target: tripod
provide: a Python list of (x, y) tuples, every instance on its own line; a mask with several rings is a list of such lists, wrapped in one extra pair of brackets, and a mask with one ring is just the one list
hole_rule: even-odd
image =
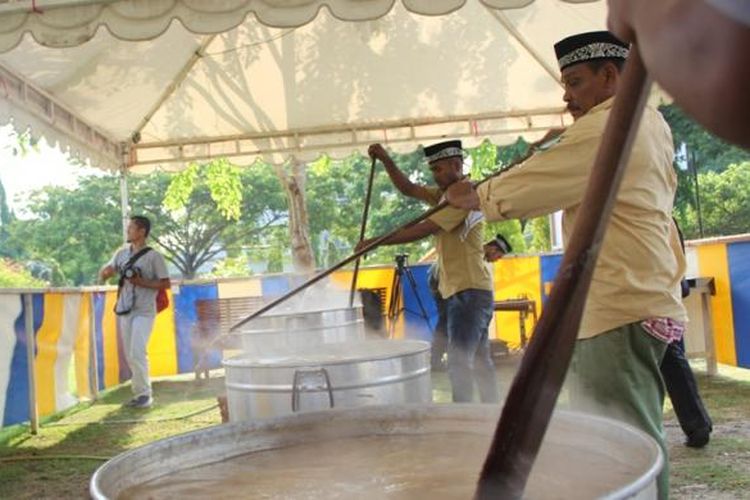
[[(391, 287), (391, 294), (389, 303), (387, 316), (389, 321), (389, 337), (393, 338), (395, 328), (397, 320), (400, 314), (404, 312), (408, 312), (419, 315), (425, 322), (429, 330), (431, 327), (428, 315), (419, 295), (416, 281), (412, 272), (407, 265), (408, 254), (400, 254), (395, 257), (396, 264), (395, 271)], [(404, 276), (414, 292), (420, 312), (410, 311), (402, 304), (401, 295)]]

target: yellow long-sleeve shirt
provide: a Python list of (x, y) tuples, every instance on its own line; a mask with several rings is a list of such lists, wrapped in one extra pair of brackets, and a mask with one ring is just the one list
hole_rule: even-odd
[[(670, 129), (659, 112), (648, 106), (644, 113), (605, 236), (584, 310), (579, 338), (588, 338), (629, 323), (656, 317), (687, 321), (686, 313), (681, 301), (679, 282), (685, 271), (685, 261), (671, 216), (677, 181), (672, 164), (673, 147)], [(478, 187), (482, 211), (490, 221), (534, 217), (563, 209), (563, 233), (566, 240), (570, 237), (612, 104), (612, 98), (596, 106), (567, 129), (556, 145), (535, 155), (523, 164)]]

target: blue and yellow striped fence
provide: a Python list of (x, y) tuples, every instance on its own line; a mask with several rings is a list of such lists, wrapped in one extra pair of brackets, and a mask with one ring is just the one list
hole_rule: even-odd
[[(130, 373), (124, 357), (113, 308), (116, 293), (112, 288), (57, 290), (0, 290), (0, 423), (4, 426), (28, 421), (31, 417), (30, 395), (34, 396), (36, 413), (42, 417), (63, 410), (81, 399), (93, 397), (97, 391), (117, 385), (129, 379)], [(688, 242), (688, 276), (714, 277), (717, 294), (711, 299), (714, 343), (719, 363), (750, 368), (750, 234), (733, 238)], [(158, 315), (148, 349), (152, 375), (157, 376), (191, 372), (196, 361), (193, 334), (197, 321), (195, 304), (197, 300), (234, 297), (272, 297), (285, 293), (295, 284), (295, 278), (284, 275), (266, 276), (175, 285), (168, 310)], [(561, 260), (560, 254), (507, 257), (495, 263), (493, 268), (496, 300), (524, 297), (535, 302), (540, 313)], [(395, 337), (431, 339), (431, 330), (436, 320), (435, 306), (427, 286), (427, 264), (410, 266), (417, 285), (415, 290), (409, 283), (402, 283), (403, 312), (395, 326)], [(384, 289), (386, 305), (391, 299), (394, 267), (366, 267), (359, 272), (358, 287)], [(496, 315), (491, 335), (512, 345), (521, 343), (518, 315), (503, 313)], [(329, 283), (343, 291), (350, 286), (351, 270), (333, 274)], [(29, 311), (33, 332), (26, 332), (26, 311), (23, 294), (30, 296), (33, 311)], [(429, 315), (429, 325), (422, 319), (417, 302), (418, 295)], [(210, 366), (220, 366), (220, 353), (216, 352), (209, 358)], [(532, 318), (527, 318), (526, 332), (533, 331)]]

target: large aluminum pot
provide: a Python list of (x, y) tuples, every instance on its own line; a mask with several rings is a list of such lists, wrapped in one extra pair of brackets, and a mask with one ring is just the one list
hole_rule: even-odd
[(270, 351), (254, 354), (244, 354), (224, 361), (229, 416), (231, 422), (280, 416), (295, 412), (359, 406), (431, 402), (430, 344), (424, 341), (410, 340), (385, 340), (381, 339), (320, 345), (303, 349)]
[(365, 338), (365, 329), (362, 306), (355, 306), (350, 308), (325, 309), (283, 314), (273, 314), (263, 315), (247, 323), (230, 335), (228, 345), (249, 352), (260, 352), (272, 349), (314, 347), (322, 344), (361, 340)]
[[(115, 457), (100, 467), (91, 479), (90, 492), (94, 499), (117, 498), (287, 498), (437, 499), (470, 499), (497, 420), (498, 408), (480, 405), (418, 405), (412, 406), (358, 408), (301, 414), (264, 421), (227, 424), (158, 441)], [(576, 413), (557, 412), (552, 421), (526, 487), (525, 498), (542, 500), (563, 498), (656, 499), (655, 479), (664, 462), (656, 442), (638, 429), (610, 420)], [(379, 443), (389, 443), (399, 446), (384, 455)], [(439, 451), (420, 455), (425, 442)], [(346, 445), (339, 453), (328, 449), (342, 444)], [(410, 439), (421, 445), (409, 446)]]

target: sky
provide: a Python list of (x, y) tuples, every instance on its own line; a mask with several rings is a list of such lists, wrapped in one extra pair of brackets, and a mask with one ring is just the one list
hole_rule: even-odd
[(14, 155), (13, 150), (17, 145), (17, 140), (12, 127), (8, 125), (0, 127), (0, 178), (7, 194), (10, 208), (19, 216), (23, 218), (26, 198), (29, 192), (50, 185), (76, 187), (78, 177), (97, 173), (96, 169), (77, 166), (71, 163), (67, 155), (56, 148), (49, 146), (43, 138), (39, 143), (37, 150), (32, 150), (26, 155), (18, 154)]

